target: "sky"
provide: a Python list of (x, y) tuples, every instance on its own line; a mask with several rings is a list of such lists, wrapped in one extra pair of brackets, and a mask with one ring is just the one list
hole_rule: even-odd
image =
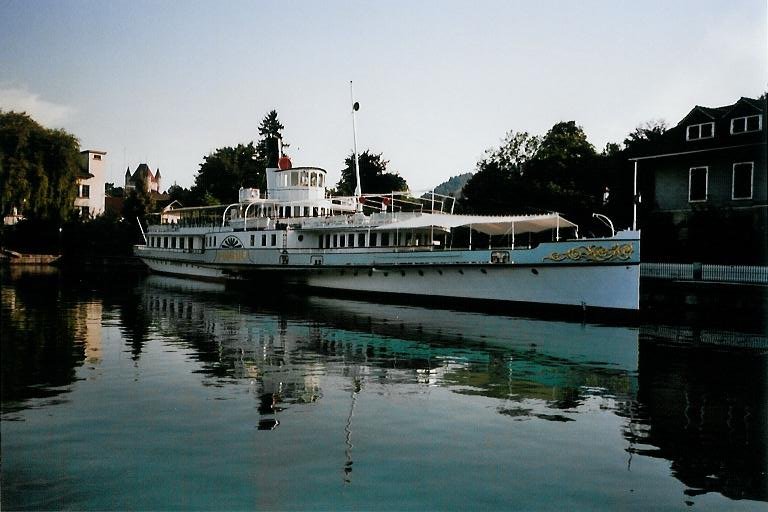
[(674, 126), (694, 105), (715, 106), (729, 105), (742, 96), (757, 97), (768, 89), (768, 19), (766, 0), (633, 1), (610, 0), (316, 1), (150, 1), (0, 0), (0, 110), (25, 111), (44, 126), (66, 129), (80, 138), (81, 148), (107, 151), (107, 181), (122, 186), (125, 170), (144, 162), (162, 171), (164, 189), (175, 183), (189, 188), (204, 157), (218, 148), (258, 140), (258, 124), (271, 109), (277, 110), (293, 164), (323, 167), (335, 183), (353, 146), (349, 81), (361, 106), (357, 115), (358, 149), (380, 153), (414, 190), (427, 190), (455, 175), (474, 170), (477, 162), (511, 130), (543, 135), (555, 122), (575, 120), (599, 151), (609, 142), (621, 142), (638, 124), (659, 118)]

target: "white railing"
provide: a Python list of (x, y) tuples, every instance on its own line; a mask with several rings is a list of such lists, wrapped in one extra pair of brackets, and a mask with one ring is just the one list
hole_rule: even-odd
[(674, 280), (695, 280), (717, 282), (763, 284), (768, 284), (768, 266), (726, 265), (693, 264), (671, 263), (642, 263), (640, 268), (641, 277)]
[(755, 283), (768, 284), (768, 266), (747, 266), (725, 265), (702, 265), (702, 279), (706, 281), (713, 281)]

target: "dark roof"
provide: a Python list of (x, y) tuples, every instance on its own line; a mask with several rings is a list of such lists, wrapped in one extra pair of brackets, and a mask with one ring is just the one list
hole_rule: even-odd
[(714, 121), (724, 118), (739, 105), (746, 104), (764, 113), (764, 102), (756, 99), (745, 97), (741, 97), (738, 101), (730, 105), (715, 107), (707, 107), (696, 105), (676, 126), (680, 126), (684, 124), (688, 118), (697, 113), (701, 113), (708, 117)]

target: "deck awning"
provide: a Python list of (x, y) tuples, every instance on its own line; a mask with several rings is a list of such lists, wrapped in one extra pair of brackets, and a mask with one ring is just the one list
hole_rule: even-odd
[(439, 214), (429, 214), (425, 213), (408, 219), (378, 226), (375, 230), (402, 230), (434, 227), (446, 230), (459, 227), (469, 227), (474, 230), (489, 235), (500, 235), (534, 233), (555, 229), (564, 229), (577, 227), (578, 226), (555, 213), (538, 215), (500, 216), (459, 215)]

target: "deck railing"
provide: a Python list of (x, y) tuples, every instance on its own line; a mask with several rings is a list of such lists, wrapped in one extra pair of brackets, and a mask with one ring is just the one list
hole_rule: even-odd
[(768, 266), (722, 265), (671, 263), (641, 263), (641, 277), (650, 278), (672, 280), (704, 281), (711, 282), (759, 284), (768, 284)]

